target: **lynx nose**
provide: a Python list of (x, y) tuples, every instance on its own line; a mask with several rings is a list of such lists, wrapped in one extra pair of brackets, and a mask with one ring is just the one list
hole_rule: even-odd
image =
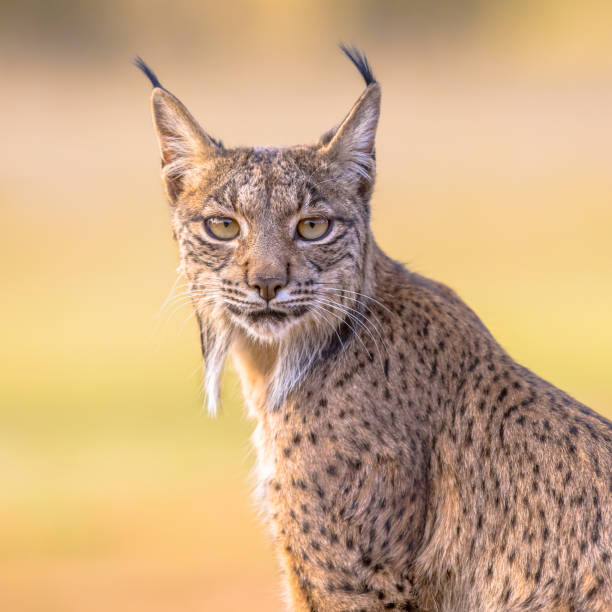
[(261, 297), (268, 302), (276, 296), (277, 291), (286, 285), (286, 282), (282, 279), (278, 277), (255, 277), (252, 281), (251, 285), (255, 288), (257, 288)]

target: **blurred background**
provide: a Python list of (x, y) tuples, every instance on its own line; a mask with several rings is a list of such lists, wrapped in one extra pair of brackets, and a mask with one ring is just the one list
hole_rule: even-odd
[(251, 502), (251, 423), (244, 418), (235, 374), (226, 374), (223, 413), (214, 421), (203, 413), (198, 338), (188, 307), (160, 309), (174, 282), (178, 260), (159, 174), (159, 157), (150, 119), (148, 82), (129, 62), (141, 54), (211, 133), (229, 144), (293, 144), (312, 141), (343, 117), (364, 87), (357, 73), (335, 46), (343, 40), (366, 50), (384, 91), (378, 141), (379, 177), (373, 202), (374, 232), (385, 251), (414, 269), (451, 285), (476, 311), (505, 348), (520, 362), (612, 419), (612, 4), (608, 1), (528, 0), (292, 1), (268, 0), (222, 2), (115, 0), (1, 0), (0, 5), (0, 227), (0, 610), (11, 612), (185, 611), (270, 611), (282, 609), (274, 555)]

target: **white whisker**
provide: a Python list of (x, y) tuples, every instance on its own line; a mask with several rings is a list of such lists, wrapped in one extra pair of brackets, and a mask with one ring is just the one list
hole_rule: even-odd
[(345, 289), (331, 284), (332, 283), (319, 282), (315, 282), (314, 285), (321, 285), (326, 286), (326, 290), (335, 290), (336, 292), (347, 293), (355, 295), (361, 296), (372, 301), (380, 306), (386, 310), (391, 315), (395, 316), (395, 313), (391, 310), (385, 305), (376, 299), (366, 294), (359, 292)]
[[(347, 308), (355, 312), (372, 326), (378, 335), (386, 351), (387, 349), (386, 342), (380, 328), (384, 327), (383, 326), (381, 321), (371, 309), (365, 303), (358, 299), (348, 296), (339, 296), (352, 301), (364, 307), (365, 310), (375, 318), (378, 325), (371, 320), (365, 312), (362, 312), (357, 309), (349, 307), (348, 305), (342, 304)], [(325, 297), (337, 303), (333, 296), (326, 292), (315, 292), (316, 295)]]
[[(363, 327), (375, 344), (382, 362), (380, 347), (376, 339), (372, 334), (366, 324), (366, 323), (372, 326), (372, 328), (376, 333), (388, 356), (388, 353), (385, 341), (380, 331), (372, 321), (362, 312), (356, 309), (340, 303), (334, 300), (326, 298), (326, 303), (331, 306), (331, 304), (344, 310), (344, 312)], [(355, 315), (351, 315), (348, 311), (356, 313)]]
[(345, 345), (341, 337), (338, 332), (337, 328), (329, 321), (325, 318), (323, 314), (318, 312), (319, 305), (313, 304), (313, 308), (311, 312), (317, 317), (317, 320), (319, 320), (319, 315), (323, 321), (328, 324), (334, 333), (337, 337), (343, 349)]
[[(330, 301), (318, 302), (324, 304), (331, 308), (341, 312), (351, 319), (355, 324), (364, 329), (374, 343), (382, 365), (383, 360), (379, 345), (376, 339), (368, 328), (355, 316), (337, 304)], [(369, 355), (372, 354), (363, 342), (356, 330), (352, 328), (355, 333), (357, 338), (359, 339)], [(345, 318), (344, 322), (348, 324)]]
[(355, 329), (346, 319), (341, 317), (331, 310), (330, 310), (321, 302), (317, 302), (322, 310), (330, 314), (348, 326), (352, 330), (355, 335), (355, 337), (361, 344), (368, 355), (372, 354), (371, 353)]

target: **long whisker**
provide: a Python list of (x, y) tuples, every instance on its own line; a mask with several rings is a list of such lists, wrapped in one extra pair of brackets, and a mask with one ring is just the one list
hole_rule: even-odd
[(337, 328), (329, 321), (325, 317), (319, 310), (319, 306), (316, 304), (312, 304), (313, 308), (311, 312), (315, 315), (318, 321), (320, 317), (324, 322), (328, 324), (337, 337), (344, 350), (345, 345), (341, 337), (338, 332)]
[[(379, 329), (362, 313), (345, 305), (341, 305), (334, 301), (326, 301), (324, 302), (330, 307), (338, 309), (351, 318), (357, 324), (364, 329), (375, 345), (381, 364), (383, 363), (383, 359), (381, 349), (381, 344), (385, 355), (389, 354), (385, 341)], [(371, 325), (373, 330), (377, 335), (380, 341), (380, 343), (370, 330), (368, 325)], [(355, 316), (346, 310), (347, 308), (357, 313)]]
[(156, 316), (160, 316), (161, 313), (166, 306), (169, 301), (172, 297), (173, 292), (177, 290), (179, 287), (183, 287), (188, 285), (188, 283), (184, 283), (180, 285), (178, 284), (181, 279), (183, 275), (180, 271), (169, 291), (167, 296), (160, 308)]
[[(341, 299), (350, 300), (363, 307), (365, 311), (360, 313), (363, 317), (365, 317), (372, 326), (378, 333), (383, 344), (385, 341), (380, 330), (383, 326), (382, 322), (368, 304), (357, 298), (352, 297), (348, 295), (340, 295)], [(316, 290), (315, 295), (322, 295), (330, 299), (334, 298), (336, 294), (331, 294), (327, 291), (320, 292)], [(372, 321), (368, 315), (370, 315), (376, 319), (376, 324)]]
[[(364, 308), (365, 312), (362, 312), (357, 309), (350, 308), (347, 304), (342, 304), (348, 308), (355, 311), (356, 313), (367, 321), (377, 333), (386, 350), (386, 342), (383, 334), (381, 330), (384, 326), (378, 317), (366, 303), (356, 298), (348, 296), (339, 296), (343, 299), (351, 300)], [(315, 294), (330, 299), (335, 302), (333, 293), (331, 296), (328, 292), (320, 292), (316, 291)], [(376, 320), (376, 323), (370, 319), (369, 314)]]
[(349, 290), (339, 287), (332, 286), (328, 286), (324, 288), (327, 291), (333, 291), (337, 292), (341, 294), (346, 294), (346, 293), (364, 298), (373, 302), (378, 305), (392, 315), (396, 314), (391, 310), (384, 304), (375, 298), (363, 293)]
[(172, 309), (162, 320), (161, 315), (164, 314), (160, 312), (157, 323), (154, 328), (152, 332), (152, 337), (160, 333), (164, 333), (170, 321), (176, 312), (177, 312), (183, 307), (190, 303), (188, 299), (177, 305), (176, 304), (169, 304), (165, 307), (168, 308), (172, 305)]
[(367, 321), (378, 334), (382, 342), (384, 343), (384, 338), (378, 326), (372, 321), (370, 319), (366, 313), (372, 314), (376, 319), (381, 328), (382, 324), (378, 318), (365, 303), (358, 299), (347, 296), (339, 296), (352, 301), (364, 307), (367, 312), (363, 312), (356, 308), (351, 307), (334, 299), (335, 296), (325, 292), (315, 292), (315, 295), (328, 299), (356, 313), (360, 317)]
[[(381, 362), (383, 362), (382, 356), (379, 345), (376, 339), (371, 332), (367, 326), (354, 315), (352, 314), (343, 307), (334, 302), (328, 300), (319, 303), (324, 303), (329, 307), (339, 311), (343, 313), (363, 329), (369, 336), (374, 343)], [(370, 352), (367, 348), (366, 350), (370, 355)]]
[(174, 297), (165, 307), (175, 306), (179, 309), (184, 305), (199, 301), (203, 298), (208, 298), (223, 301), (229, 301), (242, 304), (248, 303), (254, 305), (249, 302), (239, 300), (230, 296), (227, 296), (216, 290), (211, 291), (208, 290), (204, 291), (190, 291), (182, 293)]
[(171, 298), (166, 300), (166, 302), (162, 308), (162, 309), (174, 301), (184, 296), (194, 296), (203, 294), (207, 295), (213, 293), (219, 294), (220, 293), (217, 285), (209, 285), (210, 288), (194, 289), (189, 283), (188, 285), (189, 289), (182, 291)]
[[(173, 316), (181, 309), (188, 305), (193, 305), (193, 301), (190, 295), (185, 295), (183, 301), (177, 304), (175, 303), (172, 310), (165, 318), (166, 319), (160, 321), (153, 331), (153, 335), (164, 332)], [(206, 296), (198, 297), (197, 302), (206, 303), (218, 299), (217, 295)]]
[(356, 339), (361, 343), (364, 349), (368, 355), (372, 355), (369, 349), (368, 349), (356, 330), (346, 319), (341, 317), (333, 311), (328, 309), (322, 302), (318, 302), (320, 308), (324, 311), (330, 314), (348, 326), (352, 330), (355, 335)]
[(349, 315), (349, 311), (356, 314), (352, 316), (359, 317), (360, 322), (362, 320), (366, 323), (370, 324), (375, 332), (379, 335), (380, 339), (384, 342), (379, 330), (373, 323), (373, 322), (368, 319), (366, 315), (359, 310), (351, 307), (338, 301), (333, 299), (329, 296), (319, 295), (319, 297), (325, 299), (326, 303), (340, 307)]
[(195, 310), (191, 310), (187, 316), (183, 321), (179, 329), (178, 335), (182, 334), (183, 331), (186, 325), (195, 315)]
[(319, 282), (315, 282), (312, 284), (326, 286), (326, 290), (334, 290), (338, 292), (351, 294), (360, 296), (370, 300), (374, 302), (386, 310), (391, 316), (396, 314), (391, 310), (384, 304), (375, 298), (363, 293), (355, 291), (345, 289), (332, 284), (333, 283)]
[(222, 297), (220, 293), (207, 291), (209, 292), (196, 293), (188, 292), (179, 295), (168, 304), (168, 306), (178, 303), (180, 308), (183, 304), (192, 303), (193, 301), (197, 301), (205, 297), (213, 298), (217, 299)]
[(317, 187), (328, 182), (335, 181), (336, 179), (335, 177), (331, 177), (331, 178), (324, 179), (313, 184), (315, 185), (312, 186)]

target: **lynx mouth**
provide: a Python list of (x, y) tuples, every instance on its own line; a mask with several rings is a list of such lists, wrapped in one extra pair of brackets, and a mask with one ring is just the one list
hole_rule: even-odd
[(290, 310), (284, 311), (268, 308), (263, 310), (250, 313), (246, 316), (251, 320), (255, 322), (264, 321), (282, 321), (289, 318), (295, 318), (301, 316), (306, 313), (309, 309), (307, 306), (292, 307)]
[(299, 317), (305, 314), (310, 309), (306, 306), (299, 306), (293, 307), (287, 310), (278, 310), (270, 307), (252, 312), (245, 312), (231, 304), (227, 305), (228, 310), (235, 315), (247, 320), (251, 324), (271, 323), (271, 324), (283, 322), (287, 320)]
[(258, 311), (246, 314), (247, 318), (253, 322), (276, 322), (285, 320), (289, 316), (288, 313), (269, 309)]

